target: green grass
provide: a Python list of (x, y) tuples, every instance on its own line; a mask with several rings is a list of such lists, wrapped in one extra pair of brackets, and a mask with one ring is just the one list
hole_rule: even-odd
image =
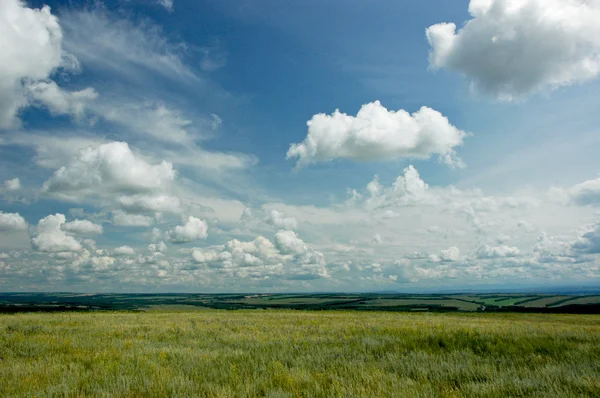
[(600, 315), (466, 314), (359, 312), (317, 312), (262, 310), (226, 311), (159, 311), (143, 313), (76, 313), (0, 315), (0, 397), (40, 396), (71, 397), (87, 396), (126, 397), (150, 396), (267, 397), (413, 397), (455, 396), (492, 397), (521, 396), (557, 397), (600, 396)]

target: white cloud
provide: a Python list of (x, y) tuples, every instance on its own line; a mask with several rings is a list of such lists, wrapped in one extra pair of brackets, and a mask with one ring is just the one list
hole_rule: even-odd
[(226, 275), (252, 279), (262, 279), (274, 275), (281, 275), (283, 271), (282, 259), (273, 245), (269, 240), (259, 235), (254, 241), (246, 242), (235, 240), (231, 240), (224, 245), (205, 249), (193, 249), (192, 256), (195, 262), (222, 273)]
[(296, 255), (305, 253), (308, 249), (308, 248), (304, 241), (297, 237), (296, 233), (292, 231), (278, 231), (275, 236), (275, 244), (279, 251), (283, 254), (291, 254)]
[(505, 245), (496, 246), (492, 246), (485, 244), (478, 249), (476, 254), (478, 258), (494, 258), (513, 257), (517, 256), (521, 253), (518, 248)]
[(371, 241), (376, 244), (380, 244), (384, 241), (379, 233), (377, 233), (372, 237)]
[(589, 1), (573, 0), (470, 0), (469, 11), (472, 17), (458, 32), (454, 23), (441, 23), (427, 28), (427, 36), (431, 46), (430, 67), (455, 70), (470, 78), (476, 90), (506, 100), (544, 89), (568, 85), (592, 79), (600, 74), (600, 26), (597, 22), (600, 18), (600, 3), (596, 0)]
[(62, 34), (57, 18), (51, 14), (50, 7), (45, 6), (41, 9), (30, 9), (20, 0), (3, 0), (0, 4), (0, 46), (3, 60), (0, 64), (0, 128), (14, 127), (19, 124), (17, 117), (19, 109), (27, 105), (23, 83), (26, 80), (46, 79), (52, 71), (62, 65), (62, 50), (61, 46)]
[(429, 256), (429, 260), (434, 263), (441, 262), (453, 262), (461, 260), (461, 256), (459, 248), (455, 246), (453, 246), (446, 249), (442, 250), (439, 255), (433, 254)]
[(167, 232), (166, 235), (167, 239), (173, 243), (179, 244), (180, 243), (185, 243), (200, 239), (205, 239), (208, 235), (208, 225), (202, 220), (193, 216), (189, 216), (186, 222), (183, 226), (177, 226), (173, 229)]
[(571, 198), (576, 204), (583, 205), (600, 205), (600, 177), (599, 179), (589, 180), (583, 182), (572, 187), (568, 192)]
[(88, 147), (97, 147), (108, 142), (97, 136), (79, 134), (77, 135), (62, 135), (57, 131), (51, 131), (49, 135), (32, 132), (25, 134), (15, 134), (7, 136), (5, 142), (0, 144), (24, 146), (32, 148), (35, 152), (34, 161), (36, 166), (49, 169), (57, 169), (78, 156), (80, 151)]
[(166, 252), (168, 248), (166, 244), (162, 241), (156, 244), (154, 243), (148, 245), (148, 250), (152, 252), (157, 252), (164, 253)]
[(129, 79), (136, 80), (146, 85), (149, 83), (144, 74), (145, 71), (161, 75), (169, 79), (197, 82), (198, 79), (194, 72), (181, 60), (186, 46), (180, 43), (171, 43), (163, 37), (161, 28), (146, 21), (142, 22), (133, 22), (126, 19), (116, 19), (106, 13), (100, 7), (92, 10), (78, 11), (65, 11), (61, 13), (61, 24), (65, 32), (64, 46), (67, 50), (75, 55), (87, 69), (100, 70), (114, 72)]
[(119, 203), (121, 207), (129, 213), (161, 212), (165, 212), (178, 214), (182, 211), (180, 198), (166, 195), (135, 195), (133, 196), (124, 196), (119, 198)]
[(65, 231), (77, 234), (86, 235), (98, 235), (103, 233), (103, 227), (88, 220), (76, 220), (69, 222), (65, 223), (61, 228)]
[(28, 225), (24, 218), (20, 214), (16, 213), (5, 213), (0, 210), (0, 231), (22, 231), (27, 229)]
[(105, 256), (100, 256), (94, 257), (89, 258), (88, 262), (92, 268), (94, 272), (102, 272), (110, 270), (115, 262), (115, 260), (113, 257)]
[(20, 189), (21, 187), (20, 181), (19, 178), (15, 178), (8, 180), (4, 181), (4, 186), (7, 191), (15, 191)]
[(157, 0), (157, 3), (164, 7), (168, 12), (172, 12), (173, 10), (173, 0)]
[(192, 121), (184, 117), (183, 113), (175, 109), (171, 109), (162, 103), (158, 103), (138, 100), (134, 101), (125, 101), (118, 97), (116, 98), (107, 98), (103, 101), (96, 102), (93, 106), (93, 110), (107, 120), (118, 124), (126, 128), (133, 133), (154, 139), (158, 141), (182, 144), (188, 146), (193, 144), (193, 136), (195, 131)]
[(113, 254), (118, 256), (125, 255), (135, 255), (136, 253), (134, 249), (128, 246), (122, 246), (118, 247), (113, 250)]
[(34, 82), (27, 87), (28, 93), (34, 101), (38, 102), (45, 106), (53, 115), (70, 115), (76, 119), (81, 119), (85, 113), (86, 108), (89, 102), (95, 100), (98, 96), (97, 92), (92, 88), (88, 88), (78, 91), (69, 92), (61, 89), (54, 81), (44, 81)]
[(45, 6), (40, 9), (33, 9), (26, 6), (25, 2), (18, 0), (3, 0), (0, 4), (0, 45), (3, 61), (0, 66), (0, 129), (19, 126), (18, 112), (35, 100), (47, 106), (52, 113), (61, 114), (81, 114), (84, 105), (95, 93), (91, 88), (71, 93), (65, 92), (48, 78), (59, 68), (73, 71), (79, 68), (77, 59), (62, 50), (63, 33), (57, 18), (51, 14), (50, 7)]
[(404, 197), (410, 197), (418, 200), (424, 196), (428, 186), (421, 178), (417, 170), (411, 165), (410, 165), (403, 170), (403, 175), (397, 178), (393, 185), (393, 192)]
[(135, 226), (139, 227), (146, 226), (150, 226), (154, 224), (155, 220), (153, 217), (137, 214), (129, 214), (124, 212), (120, 210), (116, 210), (112, 212), (112, 221), (114, 225), (123, 226), (129, 226), (133, 227)]
[(248, 154), (232, 152), (217, 152), (209, 151), (195, 146), (191, 146), (176, 151), (165, 149), (158, 151), (160, 157), (168, 160), (174, 164), (187, 166), (199, 169), (206, 173), (212, 174), (249, 168), (257, 164), (259, 159), (256, 156)]
[(37, 251), (46, 252), (73, 252), (82, 250), (81, 244), (75, 239), (64, 232), (62, 228), (66, 222), (65, 215), (57, 213), (57, 214), (48, 216), (40, 220), (35, 230), (35, 233), (31, 240), (33, 246)]
[(298, 223), (296, 219), (292, 217), (285, 217), (285, 214), (277, 210), (273, 209), (268, 214), (266, 218), (266, 222), (278, 228), (289, 230), (295, 229), (298, 227)]
[(598, 223), (593, 226), (574, 242), (571, 247), (576, 253), (595, 254), (600, 254), (600, 223)]
[(360, 162), (406, 158), (427, 158), (435, 154), (439, 155), (441, 161), (451, 166), (461, 166), (462, 162), (456, 157), (454, 148), (462, 144), (466, 133), (451, 125), (446, 117), (431, 108), (423, 107), (412, 115), (404, 110), (390, 111), (381, 105), (379, 100), (362, 106), (356, 117), (347, 115), (336, 110), (332, 115), (316, 114), (308, 123), (308, 135), (302, 143), (292, 144), (287, 153), (287, 159), (298, 157), (297, 168), (310, 164), (342, 158)]
[(307, 280), (330, 277), (323, 255), (308, 246), (291, 231), (280, 231), (276, 237), (276, 245), (263, 236), (259, 236), (252, 241), (245, 242), (234, 239), (221, 246), (216, 246), (204, 249), (195, 248), (192, 252), (192, 257), (195, 262), (230, 276), (235, 276), (239, 278), (262, 279), (276, 277), (293, 280)]
[(155, 165), (150, 164), (132, 153), (127, 143), (123, 142), (113, 142), (94, 147), (89, 147), (81, 150), (76, 158), (72, 159), (70, 163), (55, 171), (50, 179), (43, 184), (42, 191), (65, 200), (79, 200), (88, 196), (97, 196), (118, 193), (141, 193), (161, 189), (175, 179), (176, 173), (171, 163), (164, 161)]

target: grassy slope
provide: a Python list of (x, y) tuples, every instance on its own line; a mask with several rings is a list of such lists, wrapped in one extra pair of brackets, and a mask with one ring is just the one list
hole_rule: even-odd
[(600, 316), (512, 314), (418, 314), (375, 312), (233, 311), (206, 310), (189, 312), (21, 314), (0, 316), (0, 396), (228, 396), (311, 397), (392, 396), (557, 396), (600, 396)]

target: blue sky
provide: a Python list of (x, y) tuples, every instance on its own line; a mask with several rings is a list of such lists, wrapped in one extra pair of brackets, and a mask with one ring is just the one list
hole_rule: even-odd
[(599, 124), (600, 33), (594, 18), (600, 17), (600, 2), (568, 0), (374, 1), (305, 1), (301, 2), (149, 0), (90, 2), (9, 0), (0, 5), (0, 46), (5, 52), (0, 79), (0, 290), (149, 291), (334, 291), (379, 290), (420, 291), (469, 287), (484, 288), (596, 284), (599, 279), (600, 227), (597, 223), (600, 200)]

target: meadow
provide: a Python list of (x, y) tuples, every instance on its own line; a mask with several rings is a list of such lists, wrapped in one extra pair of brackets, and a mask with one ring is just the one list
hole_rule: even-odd
[(142, 312), (102, 312), (21, 313), (0, 315), (0, 397), (140, 397), (463, 397), (559, 397), (600, 396), (600, 315), (498, 313), (345, 311), (250, 310), (229, 311), (179, 306)]

